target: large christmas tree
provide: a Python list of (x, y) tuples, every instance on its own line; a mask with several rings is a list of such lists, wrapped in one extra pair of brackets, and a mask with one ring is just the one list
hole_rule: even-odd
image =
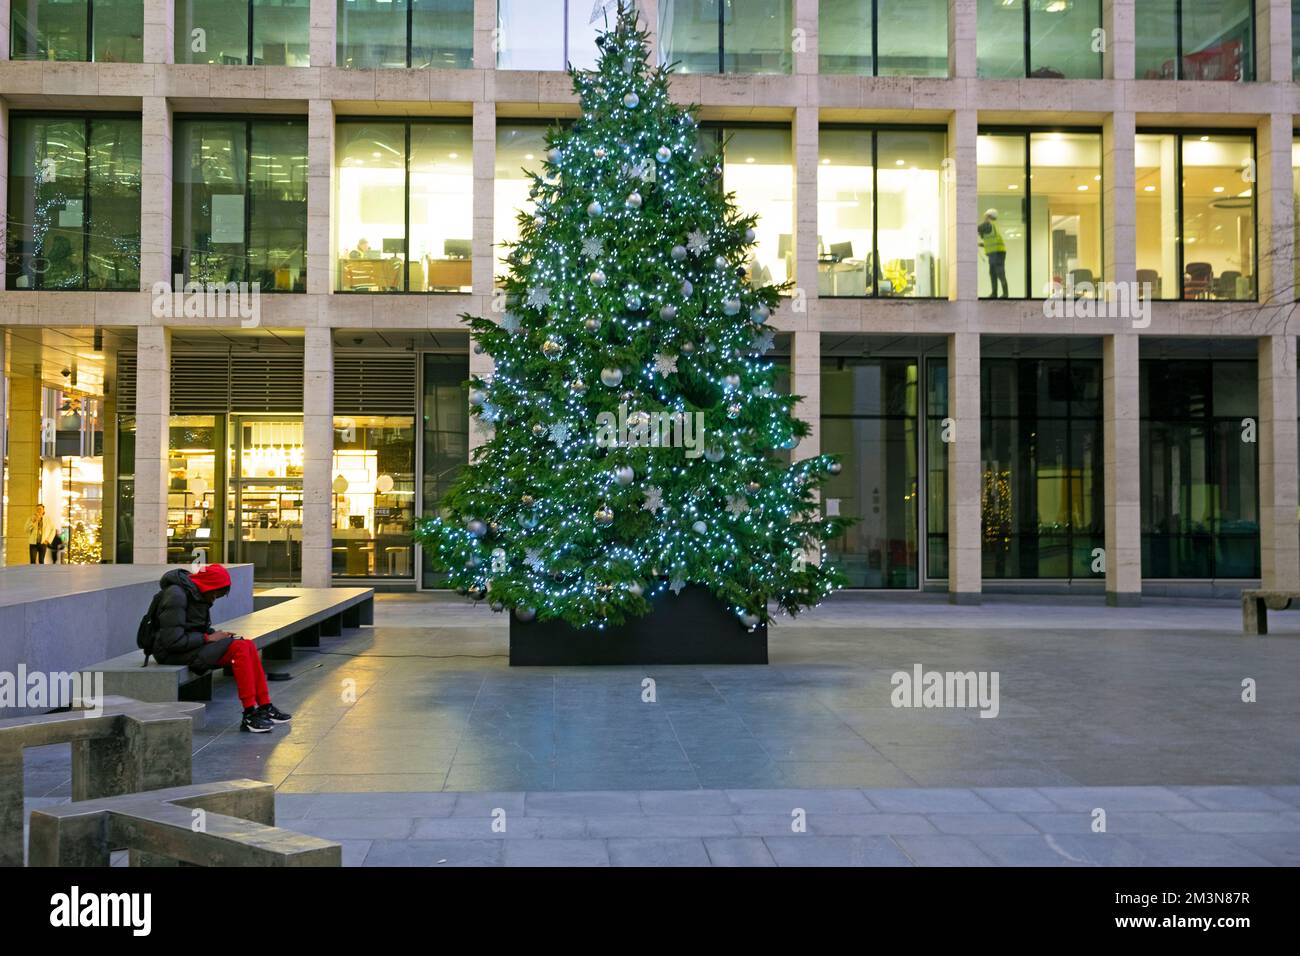
[(703, 149), (693, 112), (670, 103), (666, 70), (647, 66), (647, 40), (630, 9), (620, 9), (615, 27), (600, 38), (600, 60), (595, 71), (570, 71), (583, 113), (574, 125), (550, 132), (543, 172), (531, 175), (534, 211), (520, 214), (520, 240), (509, 246), (502, 321), (466, 316), (475, 345), (494, 359), (494, 373), (469, 382), (472, 414), (491, 434), (443, 502), (443, 516), (424, 523), (417, 534), (437, 567), (450, 573), (451, 585), (523, 620), (560, 618), (577, 628), (615, 624), (651, 609), (647, 599), (666, 588), (705, 585), (751, 628), (768, 619), (769, 601), (794, 614), (840, 585), (838, 574), (816, 557), (822, 543), (843, 531), (840, 520), (821, 518), (814, 493), (826, 474), (840, 467), (827, 455), (786, 465), (781, 451), (793, 449), (809, 427), (790, 413), (798, 399), (774, 390), (775, 366), (765, 357), (775, 334), (766, 325), (783, 288), (750, 284), (747, 267), (755, 242), (755, 217), (742, 215), (721, 188), (721, 149)]

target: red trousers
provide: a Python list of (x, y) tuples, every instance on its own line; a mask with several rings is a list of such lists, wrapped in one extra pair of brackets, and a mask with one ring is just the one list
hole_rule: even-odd
[(244, 708), (271, 703), (265, 674), (260, 657), (254, 644), (247, 640), (232, 640), (227, 651), (218, 662), (221, 666), (231, 665), (236, 683), (238, 695)]

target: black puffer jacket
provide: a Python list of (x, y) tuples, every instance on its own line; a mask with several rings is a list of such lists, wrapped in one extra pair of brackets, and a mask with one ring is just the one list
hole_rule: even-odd
[(158, 632), (155, 640), (153, 658), (162, 664), (186, 664), (195, 672), (202, 673), (215, 667), (228, 648), (231, 638), (209, 643), (205, 636), (213, 630), (211, 623), (211, 606), (203, 599), (197, 586), (193, 583), (187, 570), (179, 568), (166, 573), (159, 582), (163, 593), (157, 612)]

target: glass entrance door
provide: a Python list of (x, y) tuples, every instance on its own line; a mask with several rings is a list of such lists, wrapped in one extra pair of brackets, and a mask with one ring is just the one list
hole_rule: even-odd
[(302, 523), (303, 428), (301, 418), (234, 416), (230, 430), (231, 480), (228, 505), (228, 537), (231, 562), (253, 564), (255, 582), (296, 582), (301, 576)]

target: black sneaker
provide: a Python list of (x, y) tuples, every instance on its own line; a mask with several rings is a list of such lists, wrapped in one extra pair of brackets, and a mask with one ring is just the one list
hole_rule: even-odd
[(241, 732), (262, 733), (270, 732), (273, 728), (272, 722), (257, 709), (248, 709), (243, 714), (240, 727)]
[(258, 714), (274, 723), (288, 723), (292, 718), (292, 714), (281, 711), (272, 704), (269, 703), (258, 708)]

